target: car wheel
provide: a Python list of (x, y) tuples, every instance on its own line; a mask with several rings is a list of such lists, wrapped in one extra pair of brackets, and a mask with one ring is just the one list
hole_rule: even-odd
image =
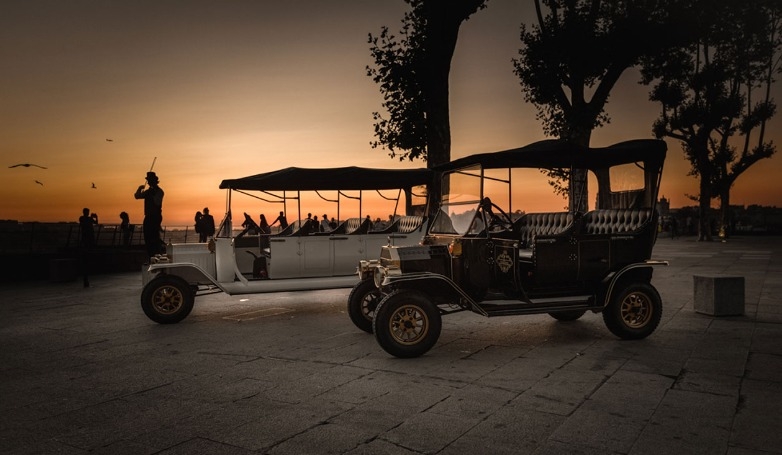
[(586, 312), (586, 310), (570, 310), (566, 311), (554, 312), (548, 314), (555, 319), (562, 322), (568, 322), (577, 320), (583, 316)]
[(374, 278), (362, 279), (351, 291), (348, 298), (347, 311), (351, 320), (356, 327), (368, 333), (372, 333), (372, 321), (377, 307), (382, 297), (378, 289), (374, 283)]
[(183, 279), (177, 276), (169, 275), (160, 275), (149, 282), (144, 288), (141, 295), (141, 305), (144, 312), (150, 319), (158, 323), (165, 324), (177, 323), (188, 316), (194, 306), (194, 293), (190, 285)]
[(608, 329), (615, 335), (623, 339), (642, 339), (654, 332), (660, 322), (662, 314), (662, 301), (657, 291), (652, 285), (645, 283), (633, 283), (613, 294), (610, 303), (603, 309), (603, 319)]
[(406, 290), (397, 290), (384, 297), (378, 305), (373, 322), (374, 333), (377, 341), (384, 350), (394, 356), (402, 358), (411, 358), (420, 356), (432, 348), (439, 338), (442, 324), (440, 313), (436, 306), (424, 295), (418, 292)]

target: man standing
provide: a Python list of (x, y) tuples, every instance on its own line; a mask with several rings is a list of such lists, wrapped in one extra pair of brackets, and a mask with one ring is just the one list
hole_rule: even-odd
[(143, 228), (145, 244), (147, 251), (149, 257), (165, 252), (165, 247), (163, 242), (160, 237), (162, 229), (162, 203), (164, 195), (164, 191), (158, 186), (159, 180), (155, 173), (151, 171), (146, 173), (146, 180), (149, 187), (145, 191), (145, 185), (140, 185), (134, 195), (135, 199), (144, 199), (144, 215)]
[(209, 237), (213, 237), (215, 233), (216, 228), (215, 223), (213, 216), (209, 214), (209, 209), (205, 207), (203, 210), (203, 214), (200, 222), (199, 237), (199, 243), (205, 243)]
[(94, 225), (98, 224), (98, 217), (96, 213), (91, 214), (89, 208), (83, 208), (83, 215), (79, 218), (80, 234), (80, 239), (79, 243), (80, 249), (81, 265), (83, 280), (83, 287), (89, 287), (88, 268), (89, 270), (89, 256), (91, 251), (95, 244)]

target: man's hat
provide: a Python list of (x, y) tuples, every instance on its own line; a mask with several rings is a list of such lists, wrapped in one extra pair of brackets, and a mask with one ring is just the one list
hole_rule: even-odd
[(147, 172), (146, 176), (146, 180), (151, 184), (156, 183), (160, 182), (159, 181), (158, 177), (157, 177), (155, 172), (149, 171), (151, 172)]

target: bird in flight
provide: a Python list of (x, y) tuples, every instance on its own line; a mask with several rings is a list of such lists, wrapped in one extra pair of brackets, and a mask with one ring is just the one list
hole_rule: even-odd
[(37, 180), (35, 180), (35, 184), (36, 183), (42, 186), (44, 185), (41, 181)]
[(106, 142), (112, 142), (115, 140), (108, 138), (106, 138)]
[(96, 185), (94, 183), (93, 181), (92, 186), (91, 188), (93, 189), (97, 189)]
[(35, 164), (29, 163), (19, 163), (21, 164), (17, 164), (9, 166), (9, 168), (24, 167), (37, 167), (43, 169), (47, 169), (46, 167)]

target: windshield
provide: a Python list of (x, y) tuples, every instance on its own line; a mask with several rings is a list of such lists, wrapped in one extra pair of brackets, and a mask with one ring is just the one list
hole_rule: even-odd
[(433, 220), (430, 232), (438, 234), (452, 234), (456, 235), (477, 234), (485, 230), (486, 224), (483, 211), (479, 209), (481, 201), (486, 195), (491, 195), (493, 201), (498, 201), (503, 210), (507, 210), (510, 206), (509, 175), (507, 170), (483, 170), (477, 165), (450, 172), (444, 175), (442, 184), (443, 196), (439, 209)]

